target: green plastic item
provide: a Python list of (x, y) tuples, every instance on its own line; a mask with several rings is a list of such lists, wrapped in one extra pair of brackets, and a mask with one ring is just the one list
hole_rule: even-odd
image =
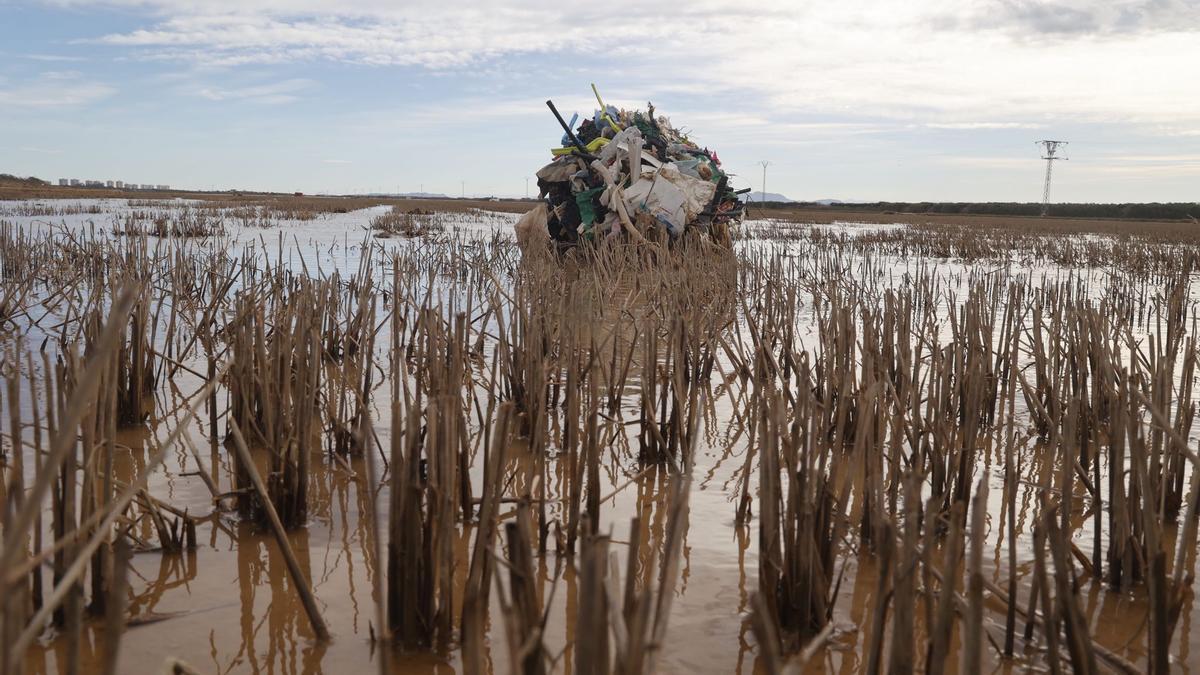
[(575, 193), (575, 197), (578, 207), (581, 219), (581, 225), (584, 226), (584, 232), (590, 236), (593, 224), (597, 221), (597, 216), (594, 204), (594, 198), (604, 190), (603, 186)]
[(661, 136), (652, 119), (637, 112), (634, 116), (633, 122), (647, 141), (652, 143), (657, 140), (661, 140)]

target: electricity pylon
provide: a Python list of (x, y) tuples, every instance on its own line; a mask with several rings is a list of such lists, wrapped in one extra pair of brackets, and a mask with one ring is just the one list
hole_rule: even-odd
[(760, 204), (765, 203), (766, 195), (766, 171), (771, 162), (767, 160), (764, 160), (760, 162), (763, 170), (762, 181), (762, 187), (760, 195)]
[(1044, 154), (1041, 158), (1047, 161), (1041, 212), (1041, 216), (1046, 216), (1048, 212), (1052, 173), (1053, 161), (1067, 158), (1061, 157), (1056, 154), (1060, 145), (1068, 145), (1068, 141), (1048, 140), (1041, 140), (1035, 142), (1044, 146)]

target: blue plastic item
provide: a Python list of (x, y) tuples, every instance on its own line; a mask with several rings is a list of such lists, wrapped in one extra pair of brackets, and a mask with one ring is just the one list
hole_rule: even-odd
[(611, 105), (607, 105), (604, 110), (596, 110), (594, 114), (593, 121), (597, 129), (602, 129), (608, 127), (609, 123), (604, 118), (606, 112), (610, 119), (615, 120), (619, 119), (620, 114), (618, 109)]

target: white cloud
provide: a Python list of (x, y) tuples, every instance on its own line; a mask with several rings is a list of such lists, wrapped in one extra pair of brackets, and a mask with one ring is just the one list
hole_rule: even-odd
[(48, 62), (82, 62), (87, 60), (82, 57), (51, 54), (22, 54), (21, 58), (29, 60)]
[(1038, 166), (1038, 155), (1032, 152), (1028, 158), (1001, 156), (944, 155), (936, 157), (937, 161), (947, 165), (980, 169), (997, 170), (1013, 170), (1026, 169)]
[(1027, 122), (949, 122), (945, 123), (929, 123), (924, 126), (934, 129), (955, 130), (965, 130), (969, 131), (980, 130), (1032, 129), (1044, 128), (1047, 125)]
[(500, 17), (480, 10), (417, 12), (382, 12), (368, 18), (344, 15), (340, 9), (332, 6), (324, 11), (276, 14), (273, 9), (206, 14), (187, 13), (169, 18), (154, 27), (100, 37), (103, 44), (141, 49), (153, 59), (172, 59), (221, 66), (327, 59), (375, 65), (397, 65), (447, 68), (464, 67), (500, 55), (558, 50), (569, 44), (584, 48), (599, 43), (593, 31), (580, 27), (549, 25), (544, 16), (520, 11), (499, 11)]
[[(1112, 154), (1071, 156), (1068, 164), (1055, 166), (1056, 175), (1069, 176), (1068, 180), (1086, 180), (1090, 177), (1101, 179), (1117, 176), (1131, 178), (1141, 177), (1167, 179), (1200, 174), (1200, 154), (1191, 153), (1133, 154)], [(1032, 150), (1027, 157), (997, 156), (941, 155), (936, 158), (938, 162), (949, 166), (996, 171), (1025, 171), (1037, 176), (1039, 170), (1044, 170), (1045, 162), (1040, 160), (1040, 153)]]
[(1093, 0), (997, 0), (983, 4), (983, 10), (974, 16), (972, 23), (978, 27), (1002, 26), (1010, 30), (1033, 34), (1038, 39), (1045, 35), (1108, 34), (1126, 34), (1144, 31), (1181, 31), (1195, 29), (1200, 23), (1195, 4), (1190, 0), (1106, 0), (1100, 3)]
[(1140, 155), (1117, 155), (1105, 157), (1107, 159), (1113, 161), (1162, 164), (1183, 163), (1195, 164), (1200, 163), (1200, 154), (1144, 154)]
[(519, 0), (500, 7), (479, 1), (466, 3), (303, 0), (214, 0), (200, 4), (178, 0), (120, 0), (110, 3), (151, 9), (151, 18), (143, 28), (98, 37), (100, 42), (140, 57), (227, 67), (322, 60), (475, 72), (505, 57), (537, 53), (552, 55), (554, 67), (608, 67), (629, 74), (611, 85), (696, 95), (753, 98), (777, 115), (793, 113), (928, 123), (937, 128), (1036, 128), (1052, 121), (1166, 123), (1200, 120), (1200, 89), (1183, 86), (1171, 67), (1200, 62), (1200, 43), (1190, 31), (1200, 26), (1200, 6), (1190, 0), (1114, 0), (1102, 5), (1086, 0), (927, 0), (907, 3), (873, 0), (852, 3), (769, 1), (749, 10), (743, 4), (701, 0), (665, 8), (631, 0), (575, 5), (565, 12), (561, 5)]
[(1081, 164), (1073, 169), (1082, 174), (1097, 174), (1103, 176), (1111, 176), (1175, 178), (1200, 174), (1200, 160), (1184, 161), (1171, 160), (1162, 162), (1152, 162), (1140, 161), (1122, 162), (1118, 161), (1089, 164)]
[(0, 106), (21, 109), (25, 108), (34, 109), (68, 107), (83, 105), (111, 96), (116, 90), (109, 85), (86, 78), (79, 73), (70, 71), (49, 71), (21, 81), (0, 81)]
[(184, 84), (178, 88), (179, 92), (215, 101), (233, 101), (238, 100), (266, 104), (280, 104), (293, 102), (299, 99), (299, 93), (315, 84), (312, 80), (301, 78), (294, 78), (283, 80), (237, 86), (220, 86), (197, 83)]

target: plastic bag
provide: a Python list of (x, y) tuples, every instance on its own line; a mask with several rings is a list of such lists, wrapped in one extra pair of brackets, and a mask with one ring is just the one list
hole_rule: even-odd
[(652, 174), (644, 174), (625, 191), (627, 207), (631, 213), (645, 213), (663, 223), (673, 237), (683, 233), (688, 223), (694, 220), (707, 208), (717, 188), (713, 183), (682, 174), (673, 162), (662, 166)]

